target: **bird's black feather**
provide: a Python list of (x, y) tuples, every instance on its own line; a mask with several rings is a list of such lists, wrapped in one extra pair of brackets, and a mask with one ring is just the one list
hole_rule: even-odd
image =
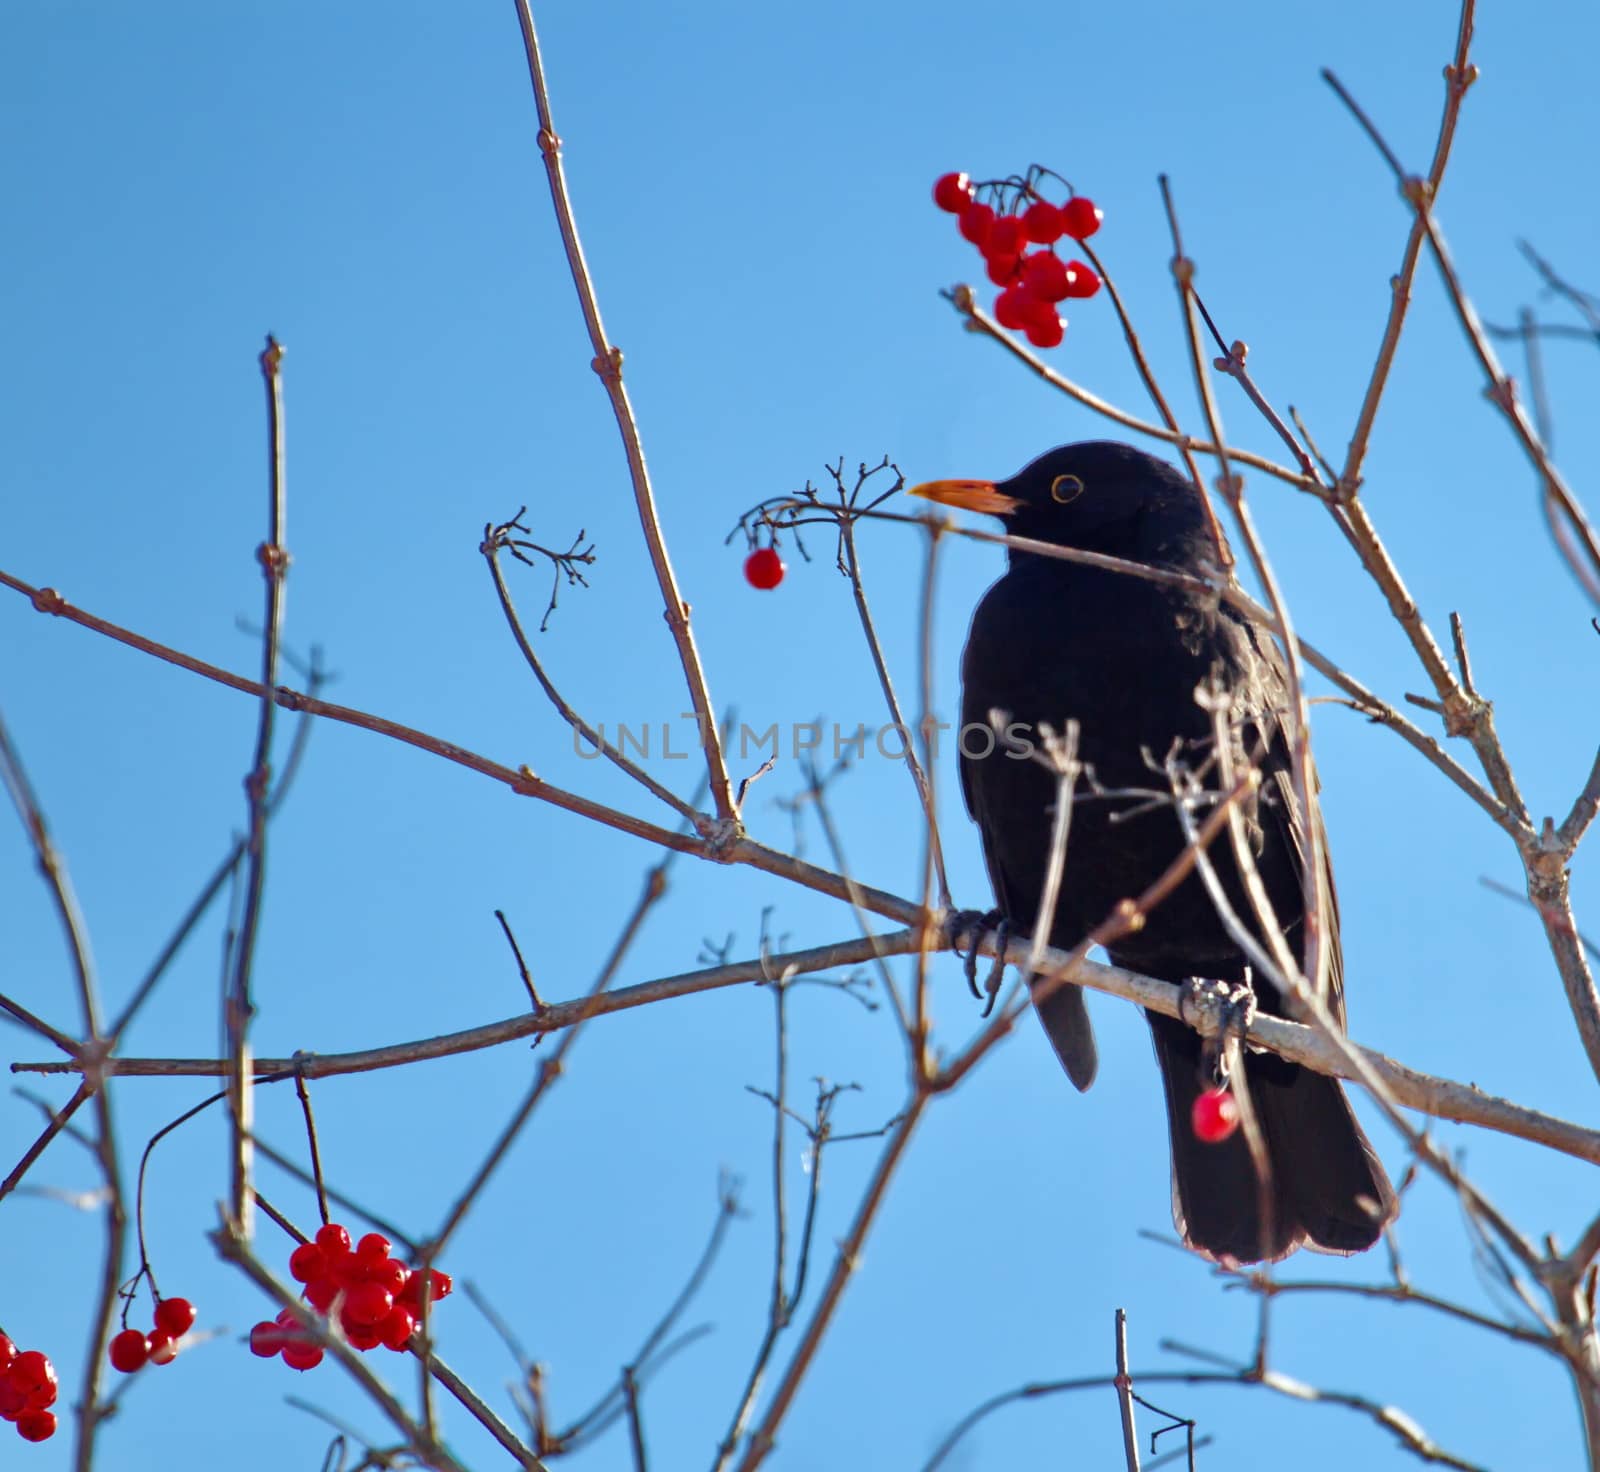
[[(1201, 688), (1230, 697), (1226, 723), (1233, 754), (1255, 760), (1263, 781), (1243, 815), (1256, 866), (1291, 949), (1299, 953), (1304, 917), (1302, 878), (1319, 812), (1306, 812), (1295, 796), (1287, 731), (1288, 689), (1281, 656), (1273, 642), (1214, 595), (1012, 548), (1008, 572), (985, 594), (974, 616), (962, 666), (962, 727), (988, 725), (995, 711), (1026, 733), (1079, 723), (1079, 757), (1093, 774), (1076, 789), (1060, 895), (1049, 929), (1052, 945), (1074, 946), (1124, 898), (1136, 896), (1165, 870), (1186, 842), (1172, 805), (1137, 796), (1167, 789), (1161, 763), (1174, 749), (1213, 791), (1220, 787), (1211, 715), (1195, 698)], [(1372, 1246), (1397, 1209), (1392, 1188), (1337, 1082), (1268, 1055), (1249, 1055), (1245, 1073), (1270, 1155), (1272, 1226), (1263, 1229), (1256, 1178), (1241, 1132), (1220, 1144), (1201, 1144), (1191, 1130), (1190, 1109), (1202, 1086), (1200, 1037), (1184, 1024), (1149, 1015), (1168, 1105), (1175, 1219), (1187, 1243), (1203, 1253), (1243, 1261), (1278, 1258), (1302, 1243), (1336, 1253)], [(1214, 570), (1217, 557), (1196, 492), (1171, 466), (1128, 446), (1093, 441), (1054, 450), (996, 488), (1016, 503), (1003, 520), (1013, 534), (1194, 574)], [(963, 741), (960, 776), (1000, 907), (1019, 932), (1033, 931), (1047, 870), (1056, 779), (1046, 767), (999, 744), (985, 756), (981, 739)], [(1132, 933), (1109, 948), (1115, 964), (1176, 983), (1195, 976), (1238, 982), (1247, 978), (1246, 956), (1219, 916), (1199, 874), (1192, 874)], [(1080, 989), (1067, 985), (1039, 1008), (1050, 1039), (1075, 1085), (1088, 1088), (1098, 1066), (1093, 1036)], [(1336, 902), (1323, 844), (1330, 954), (1324, 984), (1330, 1011), (1343, 1022), (1344, 992)], [(1237, 915), (1260, 936), (1226, 840), (1208, 851)], [(1257, 1003), (1270, 1014), (1286, 1014), (1275, 988), (1256, 982)]]

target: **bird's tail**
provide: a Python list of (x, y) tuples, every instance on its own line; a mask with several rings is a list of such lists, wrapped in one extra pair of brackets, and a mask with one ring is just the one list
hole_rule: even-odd
[[(1082, 989), (1078, 985), (1057, 983), (1053, 989), (1042, 996), (1035, 995), (1035, 1008), (1058, 1058), (1075, 1087), (1085, 1092), (1094, 1081), (1098, 1068), (1097, 1048)], [(1037, 986), (1042, 978), (1030, 976), (1030, 986)]]
[(1352, 1112), (1339, 1081), (1269, 1055), (1247, 1054), (1244, 1072), (1270, 1160), (1270, 1224), (1262, 1224), (1261, 1195), (1242, 1129), (1220, 1144), (1202, 1143), (1193, 1133), (1190, 1110), (1202, 1089), (1200, 1037), (1188, 1026), (1159, 1014), (1148, 1014), (1164, 1082), (1171, 1144), (1174, 1222), (1187, 1245), (1214, 1258), (1228, 1257), (1240, 1263), (1280, 1259), (1301, 1244), (1326, 1252), (1348, 1254), (1372, 1247), (1399, 1208), (1388, 1177)]

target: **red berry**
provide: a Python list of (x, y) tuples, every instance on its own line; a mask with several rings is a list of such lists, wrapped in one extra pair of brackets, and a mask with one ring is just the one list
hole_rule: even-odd
[(192, 1328), (196, 1320), (196, 1310), (189, 1300), (179, 1297), (162, 1299), (156, 1306), (154, 1317), (155, 1326), (176, 1338), (180, 1338)]
[(376, 1283), (388, 1290), (392, 1294), (397, 1296), (402, 1292), (410, 1278), (410, 1271), (404, 1264), (392, 1258), (388, 1258), (382, 1262), (367, 1266), (363, 1271), (363, 1281)]
[(356, 1248), (356, 1255), (359, 1262), (364, 1265), (380, 1263), (389, 1258), (391, 1246), (389, 1239), (378, 1233), (368, 1233), (361, 1238)]
[(260, 1321), (252, 1327), (249, 1338), (249, 1346), (253, 1354), (268, 1358), (277, 1356), (285, 1345), (285, 1336), (282, 1328), (279, 1324), (269, 1321)]
[(1039, 201), (1029, 207), (1022, 218), (1027, 239), (1035, 243), (1047, 245), (1052, 243), (1065, 233), (1065, 222), (1056, 206), (1045, 201)]
[(967, 174), (959, 172), (951, 172), (940, 176), (934, 185), (933, 198), (939, 209), (959, 215), (971, 201), (971, 185)]
[(1191, 1125), (1195, 1137), (1203, 1143), (1213, 1144), (1222, 1142), (1231, 1136), (1239, 1125), (1239, 1112), (1237, 1102), (1230, 1093), (1222, 1089), (1212, 1089), (1201, 1093), (1196, 1099), (1191, 1109)]
[(149, 1335), (149, 1362), (159, 1365), (169, 1364), (176, 1358), (179, 1351), (177, 1338), (164, 1330), (157, 1329)]
[(403, 1305), (397, 1304), (378, 1328), (382, 1336), (381, 1342), (388, 1348), (395, 1351), (405, 1350), (416, 1327), (416, 1319), (410, 1310)]
[(289, 1258), (289, 1272), (296, 1281), (308, 1283), (326, 1274), (327, 1256), (315, 1242), (307, 1242), (296, 1247)]
[(1101, 279), (1095, 271), (1082, 261), (1074, 260), (1067, 265), (1068, 279), (1067, 297), (1084, 298), (1093, 296), (1100, 289)]
[(306, 1284), (303, 1295), (305, 1300), (320, 1312), (327, 1313), (342, 1290), (342, 1286), (339, 1281), (331, 1277), (320, 1277)]
[(378, 1284), (369, 1282), (356, 1284), (348, 1290), (342, 1312), (342, 1317), (347, 1325), (371, 1326), (382, 1322), (389, 1314), (393, 1306), (393, 1298), (387, 1289)]
[(964, 207), (959, 217), (959, 230), (962, 236), (982, 250), (996, 217), (995, 212), (990, 206), (973, 202)]
[(1043, 349), (1057, 347), (1064, 339), (1065, 323), (1053, 309), (1049, 308), (1049, 316), (1036, 315), (1031, 317), (1026, 326), (1025, 333), (1028, 340), (1033, 346)]
[(0, 1381), (0, 1419), (14, 1423), (27, 1408), (27, 1397), (25, 1393), (13, 1386), (7, 1381)]
[(143, 1367), (149, 1356), (149, 1346), (145, 1335), (137, 1329), (128, 1328), (120, 1332), (113, 1337), (109, 1345), (109, 1360), (114, 1369), (125, 1374), (134, 1373)]
[(345, 1338), (350, 1347), (361, 1352), (367, 1352), (379, 1346), (383, 1341), (381, 1326), (373, 1325), (345, 1325)]
[(1015, 255), (992, 255), (987, 257), (986, 273), (991, 281), (997, 285), (1006, 286), (1014, 280), (1020, 268), (1020, 258)]
[[(431, 1270), (426, 1276), (431, 1279), (430, 1301), (436, 1303), (450, 1294), (453, 1288), (453, 1283), (450, 1275), (438, 1270)], [(419, 1269), (414, 1271), (402, 1295), (402, 1301), (409, 1306), (421, 1304), (425, 1274)]]
[(4, 1333), (0, 1331), (0, 1374), (8, 1368), (15, 1358), (17, 1353), (14, 1342)]
[(28, 1442), (41, 1442), (53, 1436), (57, 1429), (57, 1418), (51, 1411), (39, 1409), (23, 1412), (16, 1420), (18, 1432)]
[(1029, 294), (1043, 301), (1054, 302), (1062, 300), (1070, 293), (1071, 271), (1059, 258), (1049, 251), (1037, 251), (1027, 256), (1022, 263), (1023, 281)]
[(324, 1351), (320, 1345), (302, 1341), (285, 1343), (281, 1351), (284, 1363), (295, 1370), (304, 1372), (313, 1368), (321, 1362), (324, 1356)]
[(30, 1350), (16, 1355), (5, 1373), (7, 1382), (29, 1399), (46, 1386), (54, 1386), (57, 1382), (56, 1373), (47, 1356), (42, 1351)]
[(1060, 211), (1064, 223), (1065, 233), (1075, 239), (1082, 240), (1091, 236), (1098, 230), (1103, 219), (1103, 212), (1089, 199), (1083, 196), (1077, 196), (1065, 202)]
[(348, 1230), (339, 1223), (327, 1223), (319, 1229), (315, 1237), (316, 1244), (331, 1258), (340, 1257), (351, 1251), (351, 1239)]
[(988, 257), (1017, 256), (1026, 248), (1027, 240), (1023, 221), (1016, 216), (1006, 215), (995, 218), (981, 247)]
[(1025, 326), (1027, 307), (1030, 300), (1021, 286), (1012, 286), (998, 294), (994, 304), (994, 317), (1001, 326), (1011, 330), (1020, 330)]
[(780, 584), (787, 569), (774, 546), (755, 549), (747, 558), (744, 567), (745, 578), (752, 587), (763, 590), (773, 589)]

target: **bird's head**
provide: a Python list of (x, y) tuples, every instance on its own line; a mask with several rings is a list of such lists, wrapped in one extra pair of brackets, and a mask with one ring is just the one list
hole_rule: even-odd
[(1147, 562), (1188, 561), (1197, 549), (1194, 538), (1205, 535), (1205, 514), (1193, 485), (1171, 465), (1132, 447), (1111, 441), (1090, 441), (1057, 447), (1040, 456), (1006, 481), (954, 479), (929, 481), (912, 487), (909, 493), (938, 503), (997, 516), (1011, 535)]

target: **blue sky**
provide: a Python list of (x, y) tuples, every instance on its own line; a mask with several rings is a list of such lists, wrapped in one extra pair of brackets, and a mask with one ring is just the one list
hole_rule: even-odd
[[(0, 567), (217, 664), (253, 670), (265, 491), (261, 338), (284, 341), (289, 422), (289, 642), (326, 649), (338, 701), (386, 714), (654, 819), (649, 797), (576, 755), (505, 634), (477, 548), (483, 526), (525, 505), (540, 541), (594, 540), (592, 587), (568, 593), (540, 647), (563, 691), (594, 720), (661, 723), (685, 708), (613, 430), (554, 233), (512, 6), (10, 6), (0, 24), (0, 189), (6, 197)], [(1333, 66), (1416, 169), (1429, 158), (1456, 15), (1449, 4), (1012, 6), (999, 21), (954, 4), (547, 6), (537, 12), (584, 243), (627, 374), (714, 698), (756, 724), (883, 719), (846, 587), (824, 553), (769, 595), (747, 589), (724, 535), (747, 506), (821, 475), (825, 461), (894, 458), (911, 477), (1006, 474), (1052, 443), (1102, 435), (1098, 422), (962, 331), (936, 293), (977, 265), (926, 191), (946, 168), (988, 177), (1044, 161), (1103, 205), (1101, 244), (1181, 416), (1196, 428), (1154, 176), (1171, 175), (1205, 299), (1278, 405), (1296, 404), (1332, 454), (1343, 450), (1378, 339), (1408, 220), (1381, 162), (1316, 74)], [(1101, 998), (1102, 1081), (1079, 1098), (1030, 1024), (927, 1122), (783, 1435), (775, 1466), (916, 1466), (969, 1405), (1023, 1381), (1109, 1371), (1113, 1309), (1129, 1309), (1136, 1368), (1176, 1368), (1163, 1337), (1245, 1357), (1255, 1314), (1197, 1261), (1136, 1235), (1170, 1228), (1159, 1091), (1141, 1019)], [(566, 1076), (472, 1216), (444, 1266), (479, 1283), (548, 1368), (558, 1419), (611, 1382), (686, 1275), (713, 1217), (719, 1168), (744, 1176), (747, 1207), (689, 1320), (716, 1326), (645, 1391), (653, 1465), (707, 1464), (761, 1329), (770, 1252), (769, 1143), (770, 999), (747, 987), (608, 1018), (579, 1038)], [(262, 1052), (337, 1051), (456, 1029), (517, 1012), (521, 991), (491, 912), (506, 909), (548, 998), (586, 989), (635, 897), (650, 851), (366, 733), (325, 727), (274, 834), (258, 975)], [(1354, 1036), (1414, 1064), (1585, 1121), (1595, 1088), (1534, 921), (1478, 881), (1517, 882), (1506, 841), (1396, 739), (1329, 705), (1315, 729), (1339, 879)], [(1435, 629), (1457, 608), (1531, 808), (1563, 814), (1592, 759), (1595, 633), (1540, 524), (1531, 474), (1491, 409), (1436, 279), (1426, 267), (1367, 468), (1370, 509)], [(7, 599), (0, 600), (0, 702), (79, 886), (108, 1000), (123, 999), (243, 820), (254, 705)], [(1583, 281), (1600, 217), (1585, 179), (1600, 117), (1590, 80), (1600, 21), (1591, 6), (1487, 7), (1441, 218), (1481, 310), (1502, 322), (1536, 294), (1519, 236)], [(1380, 1305), (1317, 1297), (1279, 1306), (1273, 1356), (1285, 1374), (1399, 1403), (1449, 1449), (1490, 1466), (1572, 1464), (1580, 1446), (1569, 1386), (1536, 1352)], [(520, 1047), (316, 1087), (325, 1161), (340, 1186), (421, 1234), (438, 1221), (527, 1084), (530, 1054)], [(223, 1338), (136, 1382), (104, 1436), (105, 1465), (315, 1466), (328, 1431), (279, 1399), (296, 1392), (385, 1435), (332, 1367), (300, 1378)], [(1423, 682), (1380, 599), (1318, 508), (1262, 482), (1253, 502), (1304, 632), (1391, 700)], [(100, 1226), (43, 1196), (15, 1196), (0, 1211), (4, 1326), (79, 1380)], [(618, 980), (691, 970), (707, 936), (751, 954), (764, 910), (799, 945), (851, 935), (847, 910), (748, 873), (683, 862)], [(247, 1329), (264, 1303), (205, 1243), (225, 1177), (221, 1121), (204, 1116), (158, 1149), (148, 1224), (164, 1289), (194, 1297), (204, 1326)], [(1354, 1416), (1233, 1389), (1159, 1394), (1216, 1439), (1211, 1465), (1411, 1466), (1386, 1435)], [(875, 1128), (898, 1108), (903, 1068), (889, 1017), (814, 988), (794, 997), (792, 1076), (854, 1081), (839, 1127)], [(1532, 1148), (1446, 1126), (1440, 1134), (1524, 1230), (1572, 1238), (1595, 1210), (1592, 1173)], [(0, 824), (0, 986), (62, 1024), (76, 1016), (57, 936), (20, 833)], [(1028, 1404), (985, 1425), (961, 1466), (1113, 1465), (1121, 1443), (1109, 1395)], [(905, 774), (873, 761), (837, 789), (853, 870), (901, 894), (916, 888), (921, 834)], [(138, 1054), (213, 1053), (222, 921), (214, 916), (127, 1039)], [(1418, 1286), (1492, 1309), (1453, 1202), (1428, 1181), (1409, 1196), (1401, 1236)], [(914, 683), (921, 545), (907, 528), (863, 532), (868, 585), (903, 691)], [(1596, 484), (1592, 351), (1561, 344), (1549, 353), (1557, 452), (1574, 486)], [(1054, 362), (1102, 395), (1144, 409), (1104, 298), (1080, 305)], [(937, 603), (938, 706), (949, 712), (964, 621), (1000, 554), (952, 543)], [(443, 1352), (490, 1393), (512, 1367), (461, 1297), (440, 1309)], [(127, 1081), (114, 1094), (129, 1149), (202, 1096), (194, 1083)], [(937, 776), (957, 899), (988, 904), (979, 850), (947, 763)], [(843, 1234), (873, 1146), (830, 1152), (818, 1252)], [(754, 789), (751, 832), (790, 847), (791, 761)], [(953, 961), (936, 968), (937, 1019), (952, 1047), (975, 1021)], [(59, 1141), (29, 1181), (76, 1190), (93, 1182), (89, 1157)], [(31, 1104), (0, 1105), (0, 1155), (18, 1156), (39, 1126)], [(262, 1098), (265, 1137), (298, 1148), (292, 1096)], [(457, 1415), (445, 1427), (472, 1466), (499, 1465), (483, 1435)], [(1287, 1272), (1375, 1281), (1383, 1263), (1311, 1260)], [(1231, 438), (1270, 451), (1269, 432), (1225, 394)], [(1573, 881), (1580, 919), (1597, 929), (1594, 866), (1581, 854)], [(309, 1196), (269, 1170), (270, 1195), (305, 1222)], [(575, 1465), (626, 1465), (616, 1434)], [(694, 764), (656, 762), (657, 776), (688, 793)], [(545, 575), (516, 573), (519, 599), (537, 611)], [(67, 1466), (66, 1436), (27, 1463)], [(44, 1056), (7, 1028), (7, 1058)]]

